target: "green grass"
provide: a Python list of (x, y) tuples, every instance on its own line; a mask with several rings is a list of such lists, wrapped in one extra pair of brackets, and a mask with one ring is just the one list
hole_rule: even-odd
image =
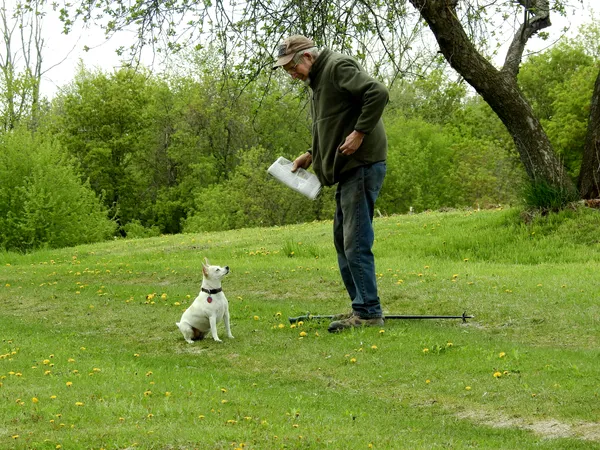
[[(389, 449), (440, 448), (581, 449), (600, 448), (599, 398), (600, 388), (600, 234), (600, 213), (583, 209), (556, 214), (523, 226), (516, 210), (437, 213), (376, 218), (376, 254), (381, 299), (386, 313), (460, 315), (464, 311), (476, 317), (464, 324), (459, 320), (388, 321), (384, 330), (369, 328), (334, 335), (327, 332), (327, 322), (307, 321), (292, 328), (286, 318), (306, 313), (325, 314), (349, 311), (349, 303), (338, 275), (329, 221), (285, 227), (117, 241), (24, 255), (0, 253), (0, 448), (71, 449), (89, 448), (222, 449)], [(209, 338), (189, 346), (174, 325), (200, 289), (202, 257), (231, 267), (223, 288), (230, 302), (234, 340), (227, 339), (221, 324), (222, 345)]]

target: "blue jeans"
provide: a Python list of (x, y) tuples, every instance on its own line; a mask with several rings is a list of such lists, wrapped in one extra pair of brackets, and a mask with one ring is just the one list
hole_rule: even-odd
[(352, 302), (353, 311), (362, 318), (366, 319), (383, 317), (382, 310), (377, 290), (374, 256), (372, 250), (374, 239), (373, 223), (374, 207), (386, 173), (386, 162), (379, 162), (366, 166), (362, 166), (352, 170), (338, 185), (335, 196), (336, 202), (336, 211), (334, 219), (334, 242), (338, 258), (338, 264), (342, 279)]

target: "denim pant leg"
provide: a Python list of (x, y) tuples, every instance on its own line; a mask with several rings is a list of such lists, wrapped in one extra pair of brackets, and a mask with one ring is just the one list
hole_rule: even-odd
[(370, 165), (358, 167), (343, 181), (339, 183), (336, 192), (336, 211), (334, 219), (334, 242), (337, 253), (340, 272), (347, 291), (352, 301), (352, 309), (362, 318), (373, 318), (382, 317), (382, 310), (377, 290), (374, 256), (372, 250), (374, 235), (372, 223), (374, 212), (374, 206), (385, 177), (386, 169), (385, 161)]

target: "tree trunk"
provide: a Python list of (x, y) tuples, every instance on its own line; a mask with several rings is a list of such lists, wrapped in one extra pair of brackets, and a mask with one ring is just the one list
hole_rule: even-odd
[(590, 113), (583, 157), (578, 183), (579, 192), (583, 199), (593, 199), (600, 198), (600, 72), (596, 80), (591, 102)]
[[(439, 45), (441, 52), (449, 63), (483, 98), (506, 126), (514, 141), (529, 178), (534, 182), (544, 183), (568, 192), (575, 192), (575, 186), (566, 173), (563, 165), (557, 157), (547, 136), (539, 121), (535, 116), (531, 107), (518, 88), (516, 77), (518, 69), (515, 59), (519, 60), (528, 37), (550, 22), (545, 16), (546, 22), (539, 20), (530, 24), (525, 23), (516, 35), (504, 69), (498, 70), (478, 52), (466, 34), (457, 16), (456, 8), (457, 0), (409, 0), (427, 22)], [(526, 28), (529, 24), (538, 26)]]

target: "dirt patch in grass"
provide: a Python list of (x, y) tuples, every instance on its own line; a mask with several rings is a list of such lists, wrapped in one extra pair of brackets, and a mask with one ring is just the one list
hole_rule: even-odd
[(491, 414), (485, 412), (469, 411), (465, 411), (455, 414), (458, 418), (495, 428), (515, 428), (528, 430), (547, 439), (562, 438), (574, 438), (583, 440), (600, 442), (600, 423), (584, 422), (580, 422), (572, 424), (565, 423), (554, 419), (538, 420), (532, 420), (518, 417), (512, 418), (497, 413)]

